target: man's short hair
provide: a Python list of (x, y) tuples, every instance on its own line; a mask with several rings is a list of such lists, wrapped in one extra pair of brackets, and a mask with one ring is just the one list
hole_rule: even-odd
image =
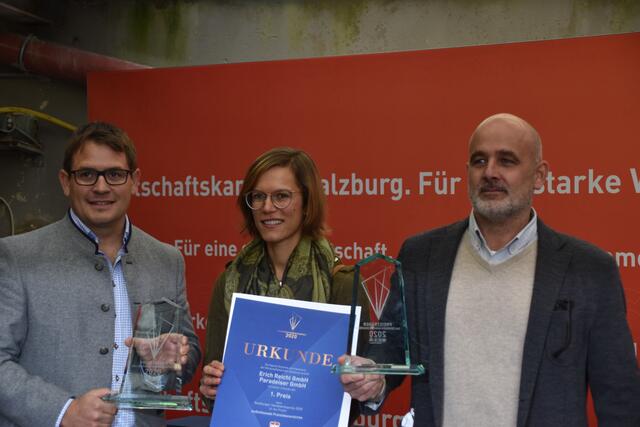
[(275, 167), (289, 167), (295, 177), (297, 184), (302, 189), (303, 199), (303, 214), (302, 233), (315, 239), (322, 237), (326, 233), (325, 220), (325, 197), (320, 177), (314, 162), (304, 151), (287, 147), (280, 147), (269, 150), (258, 157), (249, 168), (244, 179), (242, 189), (237, 200), (238, 205), (242, 212), (244, 219), (244, 229), (254, 238), (261, 237), (254, 221), (252, 211), (247, 205), (245, 199), (246, 194), (254, 190), (259, 178), (267, 171)]
[(135, 171), (137, 167), (136, 151), (133, 142), (123, 130), (112, 124), (106, 122), (95, 121), (86, 124), (77, 128), (66, 145), (63, 162), (63, 168), (67, 173), (71, 172), (73, 157), (87, 142), (93, 142), (99, 145), (106, 145), (116, 152), (124, 153), (126, 157), (128, 166), (130, 171)]

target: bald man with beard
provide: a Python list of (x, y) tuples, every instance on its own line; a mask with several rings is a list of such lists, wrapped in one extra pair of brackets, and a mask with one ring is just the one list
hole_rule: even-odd
[[(526, 121), (514, 115), (502, 113), (491, 116), (480, 123), (470, 138), (467, 168), (469, 197), (473, 208), (469, 217), (459, 222), (409, 238), (404, 242), (399, 255), (404, 274), (412, 358), (425, 364), (428, 374), (412, 378), (411, 405), (416, 416), (406, 419), (414, 427), (535, 427), (584, 427), (588, 426), (586, 405), (588, 388), (592, 393), (599, 426), (640, 426), (640, 373), (627, 320), (624, 293), (617, 266), (609, 254), (588, 243), (552, 230), (541, 221), (532, 205), (534, 190), (541, 188), (549, 168), (542, 156), (542, 143), (537, 131)], [(340, 376), (345, 389), (367, 409), (376, 410), (403, 378), (396, 376), (351, 374)], [(369, 363), (367, 359), (353, 356), (351, 364)]]

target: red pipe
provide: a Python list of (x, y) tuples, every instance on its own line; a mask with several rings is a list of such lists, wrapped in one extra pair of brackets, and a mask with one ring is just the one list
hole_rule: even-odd
[(49, 42), (41, 41), (32, 36), (26, 36), (10, 33), (0, 33), (0, 63), (16, 66), (23, 70), (34, 74), (43, 75), (53, 78), (76, 81), (86, 85), (86, 74), (91, 71), (105, 71), (139, 69), (147, 69), (152, 67), (97, 54)]

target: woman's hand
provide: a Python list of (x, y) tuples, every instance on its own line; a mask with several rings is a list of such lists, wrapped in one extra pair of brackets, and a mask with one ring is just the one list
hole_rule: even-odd
[(217, 392), (218, 385), (220, 384), (224, 371), (224, 365), (220, 361), (214, 360), (204, 367), (202, 373), (199, 390), (201, 394), (210, 399), (215, 399)]

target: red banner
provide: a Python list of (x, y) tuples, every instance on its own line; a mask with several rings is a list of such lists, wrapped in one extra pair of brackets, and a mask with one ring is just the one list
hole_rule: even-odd
[[(240, 234), (241, 216), (235, 204), (245, 170), (258, 155), (274, 146), (291, 146), (307, 150), (319, 166), (329, 206), (330, 238), (346, 263), (352, 263), (375, 251), (395, 256), (403, 240), (410, 235), (463, 218), (469, 214), (465, 168), (469, 136), (479, 121), (496, 112), (509, 112), (521, 116), (537, 128), (543, 139), (544, 157), (552, 166), (543, 190), (533, 201), (540, 217), (551, 227), (594, 243), (612, 254), (619, 264), (626, 291), (630, 322), (636, 342), (640, 336), (640, 241), (635, 226), (640, 206), (640, 78), (640, 33), (623, 35), (360, 56), (101, 73), (89, 77), (89, 118), (107, 120), (124, 128), (137, 144), (143, 183), (130, 211), (133, 222), (160, 239), (178, 247), (186, 257), (189, 295), (195, 325), (202, 339), (213, 281), (248, 239)], [(364, 425), (394, 427), (408, 407), (408, 387), (402, 391), (394, 395), (381, 414)], [(206, 412), (198, 397), (194, 405), (199, 413)]]

